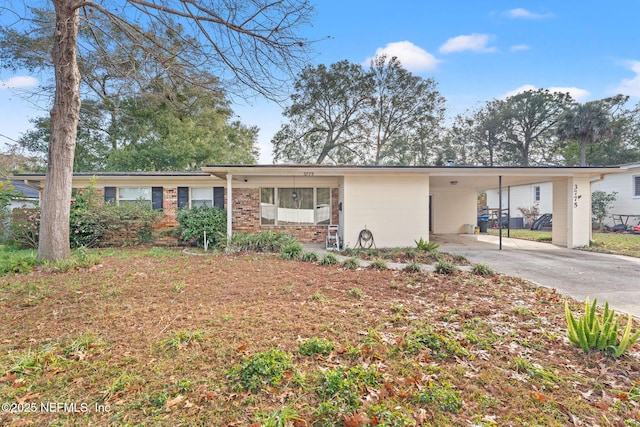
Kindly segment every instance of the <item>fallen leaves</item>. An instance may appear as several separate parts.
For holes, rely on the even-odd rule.
[[[8,325],[0,334],[0,354],[11,355],[0,360],[0,393],[15,401],[28,402],[94,398],[108,400],[114,410],[109,416],[142,424],[157,416],[166,424],[198,424],[205,413],[212,425],[261,426],[266,416],[278,417],[286,407],[292,411],[287,426],[307,427],[318,421],[318,406],[322,402],[315,390],[317,374],[329,368],[375,365],[382,374],[382,382],[359,389],[357,409],[337,412],[331,422],[349,427],[391,423],[389,412],[410,414],[417,425],[509,424],[516,416],[523,422],[542,424],[552,418],[540,408],[552,408],[565,425],[614,425],[616,416],[637,419],[638,393],[640,370],[637,351],[619,362],[578,351],[562,338],[567,334],[561,307],[564,297],[552,291],[504,276],[478,277],[463,272],[451,277],[323,267],[309,263],[288,262],[262,254],[189,258],[144,257],[132,250],[105,257],[99,270],[51,274],[36,272],[28,281],[46,281],[50,287],[47,297],[28,309],[20,308],[20,296],[0,290],[0,320]],[[273,347],[291,353],[297,372],[288,371],[281,387],[251,393],[240,392],[228,378],[228,370],[242,358]],[[105,345],[98,351],[65,355],[58,346],[59,359],[40,368],[15,373],[9,371],[20,357],[35,353],[44,346],[64,345],[66,338],[85,332],[96,334]],[[426,346],[414,352],[407,351],[407,336],[420,324],[452,337],[470,356],[441,358],[444,349],[433,350]],[[171,330],[205,331],[203,342],[171,354],[158,350],[153,332],[171,320]],[[434,403],[418,404],[418,396],[444,380],[450,381],[465,403],[458,414],[451,414]],[[513,368],[513,357],[521,357],[545,367],[561,378],[554,387]],[[300,343],[315,335],[334,342],[336,350],[325,357],[305,358],[298,353]],[[189,283],[189,292],[174,293],[167,284],[177,281]],[[344,291],[356,286],[368,297],[355,302]],[[34,425],[64,424],[64,419],[40,419],[31,414]],[[107,425],[108,415],[92,414],[89,423]],[[316,291],[326,298],[321,305],[308,303]],[[26,419],[12,413],[7,425],[18,425]],[[4,279],[18,286],[24,277],[17,276]],[[117,378],[135,378],[116,388]],[[407,306],[408,311],[393,312],[391,307]],[[164,396],[165,400],[151,404],[152,396]]]

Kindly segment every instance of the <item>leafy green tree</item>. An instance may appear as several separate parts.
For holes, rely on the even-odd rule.
[[[543,89],[538,89],[516,94],[505,99],[489,101],[477,109],[468,111],[456,117],[449,130],[447,138],[449,148],[448,156],[468,163],[489,166],[526,166],[540,164],[552,164],[558,162],[556,128],[557,122],[571,100],[569,94],[553,93]]]
[[[100,130],[105,124],[105,116],[95,101],[91,100],[84,100],[81,107],[76,142],[73,170],[78,172],[85,171],[103,171],[106,166],[106,159],[110,150],[110,145],[105,133]],[[23,133],[18,141],[17,145],[36,156],[42,163],[46,164],[49,140],[51,136],[51,122],[50,117],[38,117],[31,120],[33,128]]]
[[[488,166],[493,166],[506,163],[505,154],[501,147],[501,140],[504,136],[504,119],[499,109],[503,105],[501,101],[494,100],[486,103],[484,106],[456,116],[448,131],[449,146],[456,154],[449,154],[450,158],[461,164],[474,164]]]
[[[328,67],[322,64],[315,67],[307,66],[300,74],[295,83],[290,105],[284,109],[283,115],[291,121],[283,125],[272,139],[274,156],[274,161],[284,160],[300,163],[359,163],[364,156],[362,142],[359,138],[358,130],[366,127],[364,112],[370,103],[373,89],[371,83],[367,78],[362,66],[344,61],[332,64]]]
[[[290,104],[283,113],[289,120],[276,134],[273,139],[275,161],[289,161],[303,163],[410,164],[424,164],[433,143],[439,136],[444,115],[444,100],[436,90],[435,81],[414,76],[402,67],[398,59],[379,56],[372,60],[370,70],[365,71],[362,66],[343,61],[327,66],[308,67],[298,76]]]
[[[100,43],[100,36],[105,35],[106,23],[115,27],[123,37],[123,46],[136,46],[144,50],[146,62],[157,65],[176,80],[198,81],[198,76],[217,71],[228,87],[244,88],[273,99],[277,98],[287,77],[299,65],[308,44],[296,34],[297,28],[304,23],[311,9],[307,1],[292,2],[288,1],[232,0],[224,2],[205,1],[199,2],[128,0],[107,4],[74,0],[53,0],[41,4],[52,6],[35,9],[36,5],[25,7],[27,16],[18,19],[19,27],[2,29],[3,50],[5,41],[17,40],[23,54],[11,57],[11,67],[45,68],[53,71],[55,92],[52,107],[46,178],[43,198],[38,257],[53,261],[69,257],[69,222],[71,195],[71,182],[80,109],[82,71],[78,57],[88,45],[93,51],[105,53],[101,58],[108,59],[108,43],[118,43],[117,39],[105,37],[106,43]],[[52,42],[50,62],[29,52],[43,53],[38,43],[44,39],[30,36],[46,34]],[[182,49],[167,49],[167,44],[158,42],[158,37],[170,33],[183,42]],[[38,26],[39,10],[55,16],[55,26]],[[90,37],[85,44],[79,42],[81,17]],[[135,70],[135,63],[130,63],[124,70]]]
[[[622,95],[584,103],[574,103],[562,114],[558,123],[557,133],[562,141],[575,141],[579,147],[579,165],[584,166],[588,165],[587,156],[587,150],[598,143],[615,140],[619,138],[624,126],[624,119],[620,113],[629,97]]]
[[[414,144],[434,139],[444,119],[444,99],[436,89],[436,82],[432,79],[425,79],[413,75],[403,67],[396,57],[389,58],[385,55],[375,56],[371,63],[371,68],[366,77],[372,80],[374,92],[372,102],[367,110],[365,123],[368,127],[367,141],[371,152],[368,157],[373,164],[415,164],[414,160],[424,153],[422,145]]]
[[[603,228],[603,222],[609,213],[610,209],[612,208],[613,204],[617,197],[617,192],[613,192],[609,193],[602,191],[594,191],[592,194],[592,215],[594,220],[598,222],[598,228],[601,229]]]
[[[498,103],[496,112],[502,120],[503,131],[496,135],[500,142],[501,148],[507,164],[522,166],[553,163],[557,146],[555,138],[556,124],[571,101],[571,97],[567,94],[540,89],[527,91],[510,97]]]

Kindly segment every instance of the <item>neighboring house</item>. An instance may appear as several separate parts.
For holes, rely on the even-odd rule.
[[[629,217],[628,225],[637,224],[640,220],[640,163],[619,165],[620,172],[613,174],[604,174],[598,177],[594,177],[591,184],[591,192],[600,191],[608,193],[617,192],[616,199],[609,210],[609,216],[604,220],[604,224],[611,226],[615,225],[612,215],[623,215],[623,220]],[[551,213],[553,204],[553,182],[542,182],[511,187],[503,187],[502,198],[502,204],[498,203],[498,190],[494,188],[487,191],[487,204],[490,209],[496,209],[500,207],[504,210],[510,209],[511,218],[521,217],[519,207],[530,208],[537,205],[540,214]],[[638,219],[632,218],[637,215]]]
[[[525,227],[531,226],[523,216],[519,208],[531,209],[537,206],[539,214],[551,213],[553,208],[553,184],[550,182],[539,182],[530,184],[511,187],[503,187],[502,194],[502,203],[499,203],[500,198],[498,189],[491,189],[486,192],[486,202],[489,209],[494,211],[500,208],[512,218],[517,219],[521,218],[521,221],[511,221],[511,223],[521,223]]]
[[[640,163],[620,165],[624,172],[616,175],[605,175],[603,179],[593,183],[592,188],[593,191],[602,191],[608,193],[617,192],[616,199],[609,210],[609,214],[623,215],[623,220],[630,215],[638,215],[637,219],[632,217],[628,218],[628,225],[636,225],[640,220]],[[615,224],[611,215],[605,219],[604,224],[611,226]]]
[[[13,200],[11,202],[7,208],[10,212],[11,211],[16,208],[25,207],[32,207],[36,206],[39,202],[39,192],[36,188],[26,185],[24,181],[20,180],[11,180],[11,184],[13,185],[14,189],[21,193],[24,198]]]
[[[361,231],[366,229],[372,232],[376,247],[413,246],[418,238],[428,240],[430,234],[454,234],[468,232],[477,222],[477,193],[496,187],[500,178],[504,188],[554,181],[554,192],[552,207],[554,218],[553,243],[569,247],[582,246],[589,243],[591,226],[591,181],[605,174],[621,172],[619,168],[489,167],[454,166],[432,167],[408,167],[313,165],[211,165],[196,173],[74,173],[73,187],[82,188],[88,186],[92,176],[96,177],[96,187],[106,200],[121,203],[142,198],[148,200],[154,208],[163,210],[166,215],[164,226],[174,226],[176,211],[183,206],[209,205],[223,207],[227,212],[227,231],[229,235],[236,231],[257,232],[266,230],[290,232],[303,242],[324,243],[329,225],[338,226],[344,247],[356,246]],[[42,187],[45,175],[15,175],[32,186]]]

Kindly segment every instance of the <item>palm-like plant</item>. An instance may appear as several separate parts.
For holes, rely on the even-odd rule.
[[[607,140],[614,138],[619,127],[619,123],[616,112],[627,102],[628,97],[620,95],[617,96],[589,102],[581,104],[577,103],[573,104],[563,113],[558,122],[557,131],[558,137],[563,141],[576,141],[580,146],[580,166],[587,166],[587,147],[600,141]]]

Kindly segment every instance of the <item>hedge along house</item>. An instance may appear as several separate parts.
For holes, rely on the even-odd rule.
[[[204,172],[102,172],[98,173],[74,173],[72,187],[77,190],[87,188],[93,180],[97,192],[105,201],[119,204],[135,201],[147,201],[153,209],[162,210],[165,215],[157,225],[160,228],[173,227],[178,225],[175,219],[178,209],[185,207],[206,206],[216,206],[224,210],[224,182]],[[16,174],[13,178],[23,180],[28,186],[42,191],[45,178],[44,174]]]
[[[195,173],[83,173],[74,175],[73,188],[87,187],[92,177],[96,177],[96,187],[106,200],[121,203],[142,198],[149,201],[154,208],[163,210],[166,217],[161,226],[176,226],[175,215],[180,207],[201,205],[218,206],[227,210],[227,233],[239,232],[284,231],[294,235],[304,243],[324,243],[329,225],[338,226],[344,247],[354,247],[363,228],[371,231],[376,247],[414,246],[417,239],[428,240],[430,234],[461,234],[477,223],[477,192],[495,188],[500,181],[503,187],[553,181],[553,244],[570,247],[588,245],[591,235],[591,182],[607,174],[619,172],[620,168],[493,167],[450,166],[442,167],[344,166],[324,165],[210,165]],[[41,188],[44,175],[15,175],[30,185]]]

